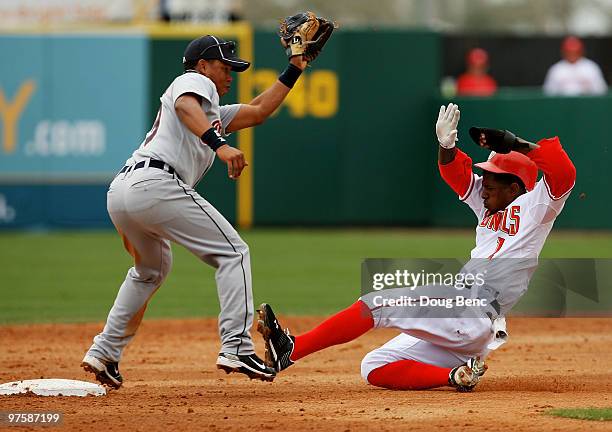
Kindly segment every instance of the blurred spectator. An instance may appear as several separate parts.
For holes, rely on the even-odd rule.
[[[466,64],[467,70],[457,79],[457,94],[461,96],[492,96],[497,90],[497,82],[487,73],[489,65],[488,56],[487,52],[483,49],[479,48],[474,48],[467,53],[466,60]]]
[[[595,95],[607,93],[607,86],[601,70],[597,64],[591,60],[583,57],[584,47],[582,42],[579,38],[572,36],[565,38],[561,46],[561,51],[563,59],[551,66],[547,73],[545,80],[543,89],[545,94],[550,95],[572,96],[581,95]]]

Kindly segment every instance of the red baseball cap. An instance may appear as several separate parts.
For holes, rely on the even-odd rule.
[[[538,169],[536,164],[524,154],[512,150],[510,153],[504,154],[497,153],[488,161],[475,164],[475,166],[489,172],[501,174],[513,174],[521,179],[527,191],[531,191],[535,186],[538,174]]]

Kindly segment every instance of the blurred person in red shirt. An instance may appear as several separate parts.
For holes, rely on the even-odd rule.
[[[467,71],[457,79],[457,95],[462,96],[492,96],[497,90],[497,82],[488,74],[489,60],[488,52],[481,48],[474,48],[467,53],[466,60]]]

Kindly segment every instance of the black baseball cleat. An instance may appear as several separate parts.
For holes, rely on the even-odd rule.
[[[118,362],[111,362],[102,360],[86,354],[82,361],[81,366],[86,371],[95,374],[96,380],[104,385],[115,389],[119,389],[123,383],[123,379],[118,369]]]
[[[484,360],[479,357],[469,358],[466,364],[461,365],[452,369],[449,375],[449,385],[456,388],[460,392],[471,392],[479,382],[481,377],[482,377],[488,368]]]
[[[288,330],[283,331],[270,305],[263,303],[257,311],[259,317],[257,330],[261,333],[265,341],[266,347],[266,364],[274,368],[277,373],[291,366],[294,362],[290,358],[294,348],[294,337],[290,335]]]
[[[273,381],[276,375],[275,370],[267,366],[264,361],[259,358],[256,354],[246,355],[238,355],[227,353],[220,353],[216,362],[217,368],[224,370],[227,374],[236,372],[245,374],[252,379],[259,379],[263,381]]]

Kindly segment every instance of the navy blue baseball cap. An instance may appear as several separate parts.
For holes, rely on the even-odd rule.
[[[234,72],[243,72],[250,66],[250,62],[241,59],[236,56],[236,45],[234,41],[229,41],[210,35],[206,35],[191,41],[185,50],[183,58],[183,63],[196,63],[199,59],[210,60],[217,59],[230,66]]]

